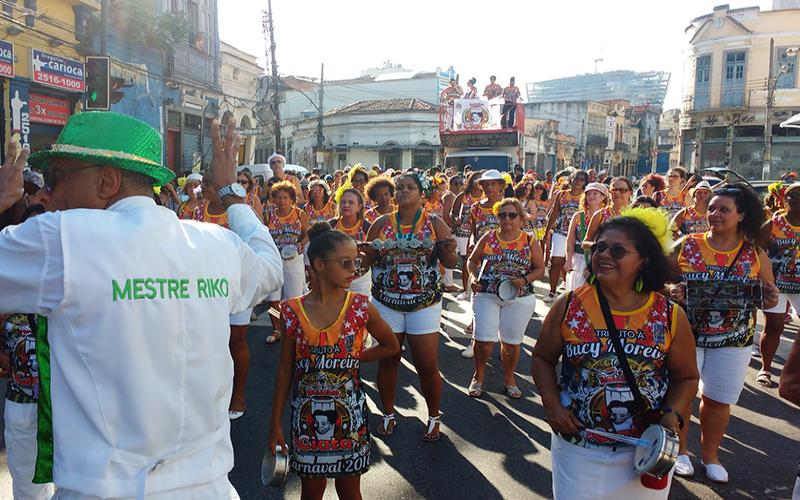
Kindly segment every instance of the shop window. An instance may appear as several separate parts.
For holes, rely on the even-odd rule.
[[[428,169],[434,166],[434,151],[430,149],[416,149],[413,153],[412,167]]]
[[[9,17],[13,17],[13,11],[16,4],[18,0],[2,0],[2,13]]]
[[[704,129],[704,139],[706,140],[721,139],[725,139],[727,136],[727,127],[709,127]]]
[[[381,166],[385,169],[391,168],[395,170],[401,169],[402,163],[402,150],[398,149],[388,149],[380,151],[379,156],[379,162]]]
[[[181,116],[179,112],[172,111],[168,111],[167,118],[167,128],[181,128]]]
[[[772,133],[773,137],[800,137],[800,128],[790,127],[783,127],[783,128],[778,125],[772,125]]]
[[[744,126],[740,127],[735,127],[735,137],[740,138],[763,138],[764,132],[764,128],[760,126]]]
[[[200,131],[202,123],[202,119],[200,115],[184,114],[184,128],[189,129]]]

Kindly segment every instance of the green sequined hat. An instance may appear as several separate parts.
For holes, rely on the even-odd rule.
[[[29,165],[46,170],[52,158],[71,158],[102,165],[109,165],[148,176],[155,181],[155,186],[161,186],[172,180],[175,175],[173,171],[161,164],[162,154],[162,143],[160,133],[145,123],[129,116],[113,112],[95,111],[75,114],[69,119],[52,148],[34,153],[29,157]]]

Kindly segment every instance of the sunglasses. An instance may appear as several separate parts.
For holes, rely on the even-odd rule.
[[[538,186],[533,189],[537,190],[544,190],[544,188],[540,186]]]
[[[326,261],[330,261],[339,263],[342,268],[349,271],[351,270],[355,270],[361,266],[362,259],[360,258],[351,259],[346,257],[339,259],[326,259]]]
[[[68,172],[74,172],[87,169],[100,167],[100,165],[86,165],[81,167],[65,168],[52,167],[45,169],[43,175],[45,187],[48,191],[52,192],[56,185],[63,180]]]
[[[627,193],[631,191],[627,188],[611,188],[610,191],[612,192],[623,193]]]
[[[517,212],[501,212],[498,214],[498,218],[502,220],[507,219],[513,220],[520,216]]]
[[[602,254],[608,250],[612,259],[617,260],[617,261],[623,259],[627,254],[632,252],[632,251],[619,244],[611,245],[610,246],[604,242],[599,242],[592,245],[591,250],[592,254],[596,254],[598,255]]]

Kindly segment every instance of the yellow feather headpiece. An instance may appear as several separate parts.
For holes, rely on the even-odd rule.
[[[624,217],[631,217],[640,221],[646,225],[660,243],[665,253],[669,253],[672,243],[672,236],[673,232],[670,226],[669,213],[662,209],[652,208],[629,208],[622,211],[620,215]]]
[[[350,177],[348,177],[344,183],[338,188],[334,196],[334,200],[337,206],[339,204],[342,196],[343,196],[344,192],[353,187],[353,185]]]

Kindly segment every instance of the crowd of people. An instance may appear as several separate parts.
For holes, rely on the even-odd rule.
[[[267,453],[288,453],[291,469],[302,478],[303,498],[321,498],[331,477],[341,498],[360,498],[360,477],[370,466],[371,431],[389,440],[400,422],[395,407],[402,351],[407,344],[429,415],[420,439],[434,443],[441,438],[440,336],[444,295],[471,308],[470,342],[461,355],[475,363],[472,378],[464,381],[469,398],[483,397],[487,362],[499,343],[505,396],[523,398],[516,379],[521,346],[536,305],[536,281],[548,276],[542,300],[550,305],[533,350],[532,374],[552,431],[553,489],[556,498],[600,497],[667,498],[673,474],[693,476],[687,432],[698,386],[702,465],[709,480],[730,481],[718,454],[731,409],[741,393],[753,345],[757,309],[764,310],[767,323],[760,340],[760,385],[773,386],[773,361],[787,315],[800,305],[800,182],[774,186],[766,205],[747,184],[723,181],[714,185],[678,167],[636,182],[601,171],[570,169],[541,176],[517,166],[510,171],[438,168],[397,171],[357,164],[328,174],[316,168],[305,178],[284,170],[286,158],[277,153],[268,158],[273,177],[260,179],[236,164],[237,138],[233,123],[212,125],[213,155],[209,169],[177,178],[162,165],[159,133],[131,118],[113,113],[82,113],[71,118],[55,146],[31,155],[12,141],[0,174],[0,214],[6,227],[0,235],[0,301],[5,351],[0,357],[0,376],[10,377],[4,412],[9,465],[17,498],[48,498],[56,485],[61,498],[238,498],[226,477],[233,465],[229,426],[247,412],[244,391],[249,369],[248,325],[261,313],[269,316],[273,329],[263,340],[280,348]],[[676,466],[668,474],[639,474],[632,468],[634,447],[624,439],[638,438],[653,424],[667,429],[680,442]],[[376,362],[381,414],[371,429],[360,363]],[[797,342],[779,380],[783,397],[800,404]],[[287,402],[291,409],[290,440],[280,424]],[[104,129],[126,134],[126,141],[104,139]],[[99,450],[88,460],[80,459],[87,446]]]

